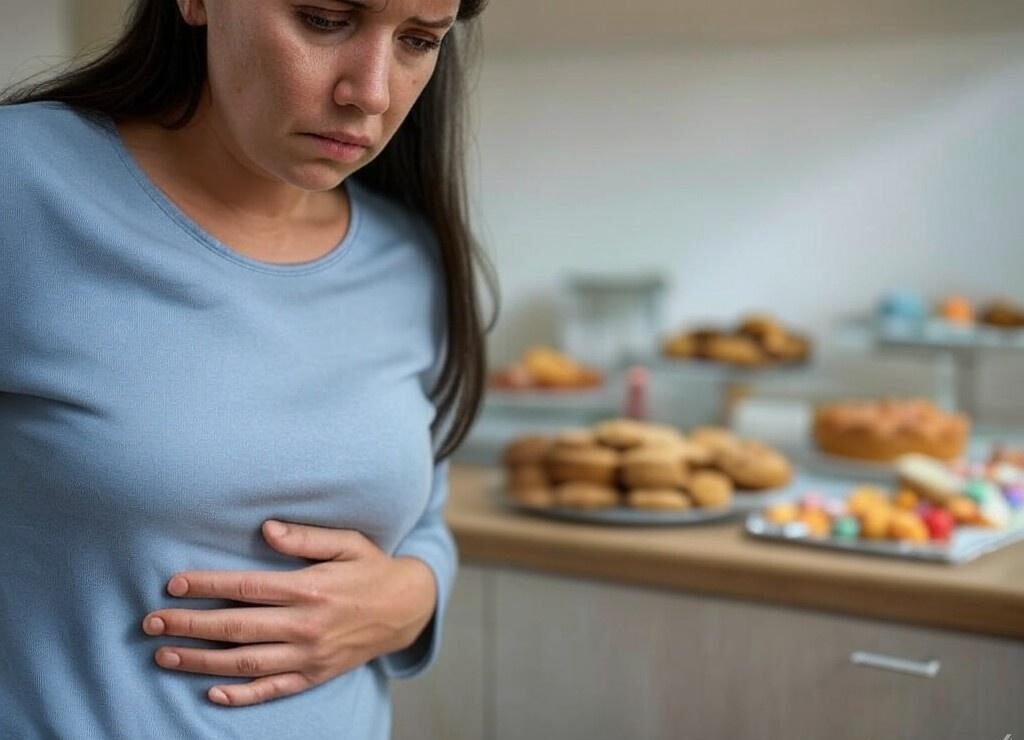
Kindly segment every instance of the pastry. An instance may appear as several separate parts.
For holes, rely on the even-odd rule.
[[[741,441],[732,432],[722,427],[703,426],[694,428],[687,437],[690,441],[704,448],[709,453],[712,463],[718,454],[726,448],[738,445]]]
[[[620,502],[618,491],[610,486],[581,482],[567,482],[556,487],[554,495],[557,505],[564,507],[590,510],[612,508],[618,506]]]
[[[689,497],[681,491],[670,489],[641,489],[629,491],[626,496],[627,505],[633,508],[658,511],[684,511],[693,507]]]
[[[596,438],[591,430],[586,428],[568,428],[563,430],[555,437],[552,450],[570,448],[585,448],[593,446],[597,444]]]
[[[533,487],[518,489],[514,489],[509,492],[509,496],[516,502],[521,505],[529,508],[542,509],[548,509],[554,506],[555,502],[554,492],[551,488],[544,486]]]
[[[552,446],[552,440],[547,437],[536,435],[530,435],[515,440],[506,446],[503,455],[503,463],[510,466],[527,465],[537,465],[542,463]]]
[[[756,341],[748,337],[740,336],[720,336],[707,341],[704,346],[703,355],[709,359],[729,364],[748,367],[753,367],[765,364],[766,356]]]
[[[637,489],[663,488],[670,489],[682,489],[687,482],[687,469],[679,453],[670,446],[664,446],[638,447],[622,453],[620,468],[620,479],[625,487]]]
[[[726,445],[720,448],[715,459],[715,466],[731,478],[739,489],[762,490],[781,487],[789,483],[792,477],[792,467],[786,457],[766,445],[751,440],[737,445]]]
[[[759,313],[755,314],[750,314],[740,320],[738,329],[739,333],[750,337],[754,339],[763,341],[766,337],[784,335],[786,332],[780,323],[772,316],[768,314]]]
[[[617,419],[599,423],[593,427],[594,435],[600,443],[617,449],[624,450],[641,445],[645,439],[644,424],[630,419]]]
[[[991,303],[982,310],[980,319],[983,323],[1002,328],[1024,328],[1024,308],[1008,300],[1002,299]]]
[[[700,346],[697,340],[690,334],[681,334],[665,340],[662,346],[664,354],[670,357],[685,359],[696,357]]]
[[[507,390],[542,389],[562,389],[566,390],[591,388],[601,385],[604,379],[600,372],[577,362],[568,356],[552,348],[544,346],[535,346],[528,349],[518,361],[491,374],[489,382],[492,387]]]
[[[712,471],[699,471],[691,475],[687,485],[687,490],[698,506],[708,508],[718,508],[728,506],[732,500],[733,492],[733,485],[731,480],[723,474]]]
[[[943,301],[939,307],[939,313],[942,318],[951,323],[965,325],[971,324],[975,321],[974,309],[969,300],[962,296],[950,296]]]
[[[595,445],[590,447],[555,447],[548,456],[547,471],[552,481],[556,483],[573,482],[584,482],[608,486],[614,486],[620,454],[610,448]]]
[[[918,453],[946,460],[954,459],[962,453],[967,443],[970,423],[965,415],[945,412],[925,400],[838,403],[822,406],[814,411],[813,436],[818,448],[830,454],[858,459],[878,461],[892,461],[904,454]]]
[[[934,458],[916,454],[902,456],[897,462],[897,475],[902,485],[935,504],[946,505],[953,499],[963,494],[963,480],[945,465]]]
[[[547,487],[549,483],[548,475],[544,466],[540,465],[531,464],[525,465],[510,466],[508,469],[509,483],[510,488],[514,490],[527,489],[539,487]]]

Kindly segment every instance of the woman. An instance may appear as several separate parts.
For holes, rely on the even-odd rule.
[[[447,457],[464,437],[480,401],[484,361],[471,238],[466,223],[458,117],[462,33],[481,9],[482,0],[177,0],[137,0],[125,34],[103,57],[48,82],[8,94],[0,111],[0,462],[0,665],[0,738],[387,738],[389,731],[388,679],[418,674],[435,658],[457,558],[443,519]]]

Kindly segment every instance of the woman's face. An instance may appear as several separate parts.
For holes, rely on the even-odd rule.
[[[209,84],[214,126],[221,141],[244,166],[263,176],[275,178],[306,190],[324,190],[336,187],[344,178],[372,160],[390,140],[429,81],[438,59],[438,45],[454,22],[460,0],[258,0],[190,0],[182,5],[187,21],[208,26]]]

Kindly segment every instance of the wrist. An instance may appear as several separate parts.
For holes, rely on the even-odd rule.
[[[393,558],[399,573],[399,592],[402,604],[406,606],[399,630],[402,644],[401,649],[411,646],[429,623],[436,609],[438,596],[436,583],[432,569],[421,559],[410,556],[400,556]]]

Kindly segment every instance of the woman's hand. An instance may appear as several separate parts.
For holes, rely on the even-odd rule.
[[[263,524],[264,537],[277,552],[323,562],[293,571],[199,571],[178,573],[168,581],[167,592],[176,597],[221,598],[265,606],[208,610],[164,609],[147,614],[142,625],[147,635],[169,635],[243,644],[236,648],[210,649],[164,646],[155,651],[156,663],[165,668],[203,674],[258,678],[248,683],[214,685],[207,696],[216,703],[235,706],[256,704],[300,692],[382,655],[410,646],[429,622],[435,608],[437,595],[433,574],[425,563],[415,558],[391,557],[358,531],[331,529],[269,520]]]

